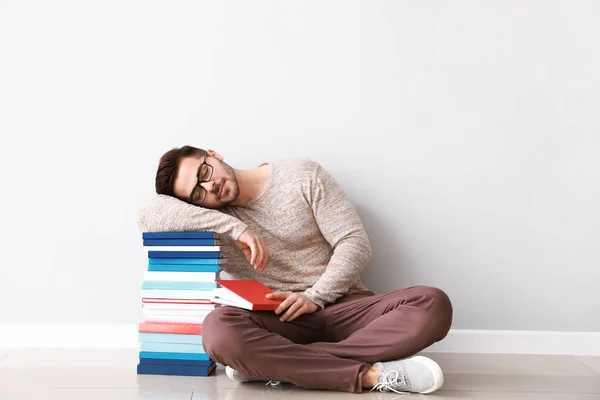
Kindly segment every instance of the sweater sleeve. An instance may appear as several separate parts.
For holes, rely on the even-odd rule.
[[[325,271],[313,286],[305,291],[305,295],[319,306],[324,307],[326,303],[332,303],[338,298],[346,294],[371,257],[371,249],[370,242],[358,215],[353,205],[337,183],[326,170],[317,164],[316,175],[311,184],[311,204],[316,222],[323,236],[333,249],[333,253]]]
[[[149,232],[180,231],[213,231],[230,237],[236,241],[248,226],[238,219],[215,209],[209,209],[189,204],[172,196],[162,195],[156,195],[151,201],[140,208],[137,214],[137,224],[140,231]]]

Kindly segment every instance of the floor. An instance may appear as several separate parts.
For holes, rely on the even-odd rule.
[[[600,400],[600,357],[542,356],[481,354],[426,353],[425,355],[437,361],[445,372],[445,384],[440,391],[427,396],[417,395],[404,396],[391,393],[366,393],[357,395],[347,393],[299,389],[289,384],[278,387],[267,387],[261,383],[239,385],[226,377],[222,365],[217,370],[217,374],[207,378],[156,376],[138,376],[135,371],[137,352],[133,349],[0,349],[0,400],[7,400],[107,400],[132,400],[277,399],[356,399],[406,399],[410,398],[437,399],[527,400],[531,399],[556,400]]]

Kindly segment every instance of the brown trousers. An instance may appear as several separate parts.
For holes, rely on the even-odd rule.
[[[452,305],[447,295],[439,289],[425,286],[417,286],[380,295],[368,291],[343,296],[336,302],[312,314],[305,314],[290,322],[280,322],[279,317],[272,311],[253,311],[227,306],[221,307],[211,312],[203,322],[203,345],[207,354],[217,362],[231,367],[245,374],[256,378],[289,382],[303,388],[327,389],[358,393],[362,391],[361,379],[372,363],[409,357],[445,337],[450,328],[452,320]]]

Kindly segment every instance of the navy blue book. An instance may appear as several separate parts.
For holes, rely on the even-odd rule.
[[[216,239],[143,239],[143,246],[215,246],[220,244],[220,240]]]
[[[216,363],[209,367],[199,366],[191,366],[169,365],[138,364],[137,369],[137,374],[164,375],[195,376],[209,376],[216,368]]]
[[[207,232],[143,232],[142,237],[144,239],[216,239],[220,236],[215,232],[211,232],[205,231]]]
[[[176,365],[180,366],[203,367],[210,367],[216,363],[212,360],[186,360],[166,359],[144,358],[140,358],[139,364],[146,365]]]
[[[189,259],[173,258],[175,259],[167,258],[149,258],[148,263],[149,265],[156,264],[199,264],[203,265],[208,264],[214,265],[219,264],[224,264],[226,260],[223,258],[197,259]]]
[[[218,251],[148,251],[148,257],[151,258],[206,258],[220,258],[222,252]]]
[[[220,265],[211,265],[189,264],[185,265],[167,264],[148,264],[148,271],[178,272],[217,272],[221,271]]]

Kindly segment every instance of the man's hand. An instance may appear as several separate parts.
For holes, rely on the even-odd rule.
[[[259,270],[262,272],[266,266],[268,255],[267,249],[261,237],[248,227],[242,234],[235,243],[243,252],[247,260],[254,268]]]
[[[304,314],[308,314],[316,312],[318,310],[319,306],[310,300],[305,296],[301,294],[290,292],[275,292],[267,294],[266,298],[274,300],[283,300],[283,301],[274,312],[278,315],[282,312],[287,309],[284,315],[280,319],[281,322],[291,321]]]

